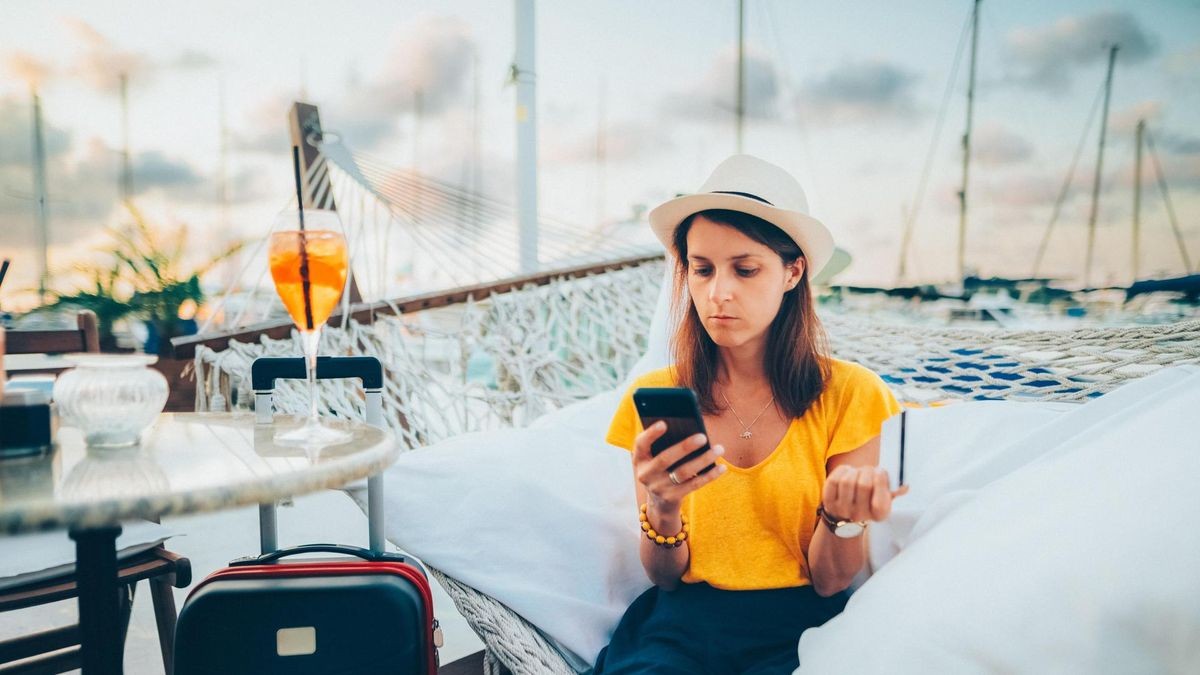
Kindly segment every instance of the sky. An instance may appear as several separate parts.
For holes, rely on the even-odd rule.
[[[122,124],[118,73],[127,73],[130,139],[136,202],[155,224],[189,226],[188,254],[201,261],[231,236],[261,238],[292,193],[286,111],[297,98],[320,106],[323,124],[354,150],[460,185],[477,171],[485,193],[515,204],[515,88],[507,82],[515,44],[513,3],[481,0],[320,3],[224,1],[107,2],[7,0],[0,25],[0,254],[16,261],[0,293],[0,307],[20,306],[36,282],[31,156],[31,84],[40,92],[45,122],[52,269],[63,270],[106,241],[105,227],[121,222],[118,192]],[[1081,276],[1100,121],[1081,139],[1105,75],[1108,44],[1118,43],[1097,223],[1095,281],[1127,284],[1132,273],[1134,127],[1146,119],[1194,272],[1200,260],[1200,1],[1115,2],[986,0],[981,4],[966,259],[968,267],[984,275],[1027,275],[1078,146],[1082,153],[1050,239],[1042,272],[1069,279]],[[951,79],[972,3],[963,0],[833,3],[746,0],[746,70],[748,97],[744,150],[789,169],[805,188],[813,215],[825,222],[854,260],[841,282],[896,284],[904,222],[916,210],[905,282],[944,281],[954,277],[967,77],[965,50]],[[539,211],[544,216],[590,230],[599,224],[644,218],[645,210],[678,193],[695,191],[720,160],[736,151],[734,116],[737,4],[731,0],[538,2],[536,18]],[[1185,273],[1148,154],[1141,210],[1141,277]],[[597,161],[597,138],[604,138],[604,161]],[[228,134],[222,163],[222,118]]]

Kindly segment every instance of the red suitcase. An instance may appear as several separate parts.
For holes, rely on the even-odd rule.
[[[232,562],[230,566],[212,573],[192,590],[178,618],[175,645],[175,675],[263,673],[311,674],[390,673],[409,675],[435,675],[438,667],[437,649],[442,637],[433,613],[431,591],[424,570],[404,556],[352,547],[321,544],[301,546]],[[314,552],[347,554],[358,559],[309,559],[282,561],[284,557]]]

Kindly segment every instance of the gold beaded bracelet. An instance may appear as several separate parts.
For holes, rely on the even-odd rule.
[[[649,522],[647,513],[648,505],[643,503],[640,507],[640,521],[641,527],[647,538],[659,546],[672,547],[678,547],[687,539],[688,533],[688,527],[686,519],[682,514],[680,516],[682,527],[679,533],[672,536],[665,536],[658,533],[654,530]]]

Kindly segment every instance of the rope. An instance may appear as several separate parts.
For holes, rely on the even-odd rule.
[[[1039,245],[1033,266],[1032,276],[1037,278],[1049,240],[1052,228],[1056,223],[1060,215],[1062,206],[1068,194],[1074,174],[1086,143],[1089,132],[1102,99],[1105,87],[1101,85],[1098,90],[1065,178],[1053,208],[1042,239]]]
[[[923,204],[934,157],[940,138],[950,98],[956,79],[972,18],[973,8],[964,20],[960,33],[951,70],[948,77],[922,170],[913,199],[912,206],[906,215],[902,236],[900,256],[900,263],[897,270],[897,286],[907,275],[906,262],[916,220]]]
[[[1179,227],[1168,189],[1163,170],[1148,127],[1145,131],[1146,139],[1155,170],[1157,181],[1169,219],[1184,266],[1185,274],[1192,274],[1192,268],[1182,233]]]

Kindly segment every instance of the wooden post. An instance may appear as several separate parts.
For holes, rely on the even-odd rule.
[[[289,126],[292,143],[300,148],[300,168],[304,209],[315,208],[336,211],[336,203],[331,189],[324,190],[319,201],[314,202],[313,197],[322,192],[318,187],[329,181],[328,168],[321,170],[315,177],[315,184],[309,185],[309,169],[318,159],[321,150],[311,141],[319,141],[323,133],[320,121],[318,108],[313,105],[297,101],[293,105],[289,113]],[[347,291],[352,304],[361,303],[362,297],[357,285],[355,275],[351,272]]]

